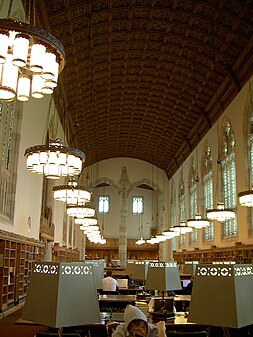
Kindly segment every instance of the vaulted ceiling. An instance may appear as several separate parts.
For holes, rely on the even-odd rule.
[[[245,84],[253,72],[253,2],[248,0],[84,0],[40,0],[35,3],[39,24],[60,40],[64,47],[66,55],[66,65],[60,76],[55,98],[63,124],[69,126],[69,143],[86,153],[86,166],[108,158],[129,157],[144,160],[165,170],[169,178],[171,177],[208,131]]]

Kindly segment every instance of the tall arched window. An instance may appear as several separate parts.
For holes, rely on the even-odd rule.
[[[176,224],[176,192],[174,182],[172,179],[171,184],[171,193],[170,210],[170,226],[172,226]]]
[[[11,102],[9,103],[5,103],[0,101],[0,138],[1,160],[0,187],[0,214],[12,221],[13,218],[14,210],[15,192],[14,194],[16,178],[15,180],[16,172],[15,170],[16,166],[16,162],[18,152],[15,148],[19,145],[17,143],[18,121],[18,111],[15,106],[15,103]]]
[[[186,220],[185,217],[185,187],[183,175],[183,170],[181,173],[179,185],[179,222],[183,222]],[[185,234],[181,234],[179,238],[179,245],[181,246],[185,245],[186,236]]]
[[[209,144],[207,143],[205,147],[204,153],[203,166],[203,202],[204,214],[206,214],[206,210],[209,209],[213,209],[213,186],[212,165],[212,159],[211,148]],[[204,241],[210,241],[214,240],[214,227],[213,222],[210,222],[210,225],[204,229],[203,233],[204,237]]]
[[[237,195],[236,190],[236,179],[235,156],[235,141],[234,134],[232,130],[230,122],[226,121],[223,131],[222,152],[222,178],[224,195],[224,199],[225,207],[230,208],[236,208]],[[238,231],[237,222],[237,218],[230,220],[226,220],[224,224],[224,237],[229,237],[237,235]]]
[[[195,161],[193,159],[192,161],[190,170],[189,181],[189,215],[191,219],[194,219],[197,212],[197,177]],[[193,230],[190,234],[190,244],[196,244],[198,240],[197,231],[198,230],[194,229]]]
[[[249,116],[248,131],[248,140],[249,156],[250,176],[250,188],[252,187],[253,179],[253,103],[251,103],[250,106]]]

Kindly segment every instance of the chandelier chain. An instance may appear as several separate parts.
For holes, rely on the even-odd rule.
[[[49,128],[50,115],[52,103],[52,97],[51,95],[49,103],[48,110],[45,123],[44,127],[42,140],[42,144],[45,144],[46,140],[46,135]],[[50,135],[49,136],[50,138]]]

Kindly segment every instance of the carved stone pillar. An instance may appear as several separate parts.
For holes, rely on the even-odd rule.
[[[130,183],[129,180],[126,167],[123,167],[119,183],[121,189],[120,192],[121,199],[120,202],[120,214],[119,235],[119,251],[118,249],[120,264],[123,269],[124,268],[126,267],[127,253],[127,216],[128,212],[127,207],[127,197],[126,190]]]

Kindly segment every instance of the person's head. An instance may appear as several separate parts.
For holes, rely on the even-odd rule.
[[[112,277],[112,271],[110,270],[108,270],[106,274],[106,277]]]
[[[124,318],[127,329],[133,333],[133,334],[138,335],[144,337],[147,335],[148,329],[147,318],[145,314],[139,309],[136,307],[131,305],[127,305],[125,309]]]
[[[147,335],[147,323],[144,321],[140,319],[138,319],[131,321],[131,322],[128,326],[128,330],[132,332],[133,334],[144,337]]]

